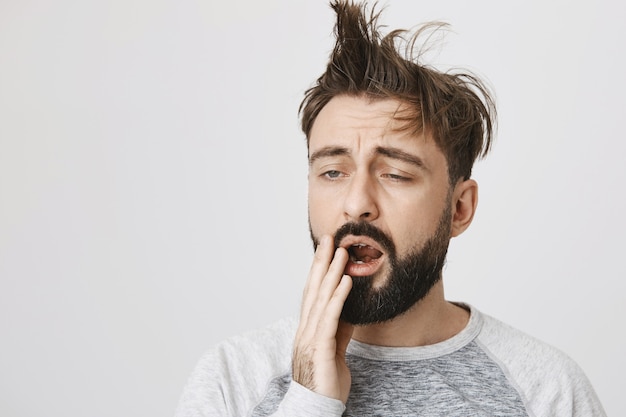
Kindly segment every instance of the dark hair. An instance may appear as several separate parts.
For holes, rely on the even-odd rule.
[[[321,109],[335,96],[344,95],[362,96],[373,99],[397,99],[409,105],[410,110],[397,113],[393,117],[406,122],[405,128],[410,129],[416,134],[424,133],[431,134],[436,143],[446,156],[451,184],[461,178],[469,179],[475,159],[486,156],[492,143],[496,117],[495,104],[487,88],[480,79],[469,73],[441,72],[420,64],[417,59],[416,40],[426,32],[439,30],[446,24],[440,23],[429,23],[412,32],[404,30],[393,30],[382,38],[377,23],[380,13],[372,9],[368,17],[367,4],[359,5],[347,0],[335,0],[330,3],[338,16],[335,27],[336,43],[325,72],[306,93],[300,107],[302,129],[308,141],[312,126]]]

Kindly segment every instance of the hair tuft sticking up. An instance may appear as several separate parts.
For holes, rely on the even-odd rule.
[[[331,5],[337,15],[335,30],[336,41],[326,70],[306,93],[300,107],[302,129],[308,140],[313,123],[321,110],[333,97],[341,95],[363,96],[373,99],[396,99],[408,105],[409,111],[398,112],[394,117],[404,122],[404,129],[410,129],[414,134],[429,133],[446,156],[451,182],[470,177],[473,165],[477,158],[486,156],[492,144],[496,120],[495,103],[489,90],[479,78],[468,72],[440,72],[418,62],[434,34],[447,27],[446,23],[432,22],[424,25],[412,32],[399,29],[382,36],[378,22],[381,12],[376,12],[376,4],[369,11],[366,3],[360,5],[348,0],[334,0]],[[419,46],[419,40],[425,37],[427,42]]]

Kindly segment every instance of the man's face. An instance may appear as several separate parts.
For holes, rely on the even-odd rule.
[[[386,321],[404,312],[426,295],[439,278],[450,238],[451,208],[446,158],[430,137],[413,135],[398,129],[401,125],[392,116],[402,109],[402,103],[395,100],[371,100],[359,97],[337,96],[321,110],[312,128],[309,139],[309,218],[312,238],[316,243],[323,234],[335,235],[335,245],[346,248],[351,256],[344,272],[353,278],[353,288],[344,306],[341,318],[354,324],[363,324]]]

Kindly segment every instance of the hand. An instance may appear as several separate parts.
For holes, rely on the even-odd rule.
[[[340,315],[345,301],[352,287],[352,277],[343,274],[348,258],[348,252],[343,248],[334,249],[333,239],[329,236],[323,236],[317,249],[304,292],[302,304],[300,322],[295,338],[293,358],[293,379],[308,389],[325,396],[341,400],[345,405],[350,390],[351,378],[345,359],[345,352],[353,332],[353,326],[340,320]]]

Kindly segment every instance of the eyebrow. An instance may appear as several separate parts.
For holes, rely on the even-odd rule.
[[[427,169],[426,165],[422,159],[417,156],[397,148],[380,146],[375,149],[375,153],[382,156],[393,159],[405,162],[415,166],[420,169],[428,170]],[[341,156],[350,155],[350,151],[348,148],[336,146],[327,146],[313,153],[309,158],[309,165],[312,165],[316,160],[327,157]]]
[[[380,146],[376,148],[376,153],[387,157],[393,159],[399,160],[413,165],[421,169],[427,169],[426,165],[422,159],[417,156],[397,148],[389,147],[384,147]]]
[[[349,155],[350,151],[344,147],[332,146],[328,146],[316,151],[310,155],[309,160],[309,165],[312,165],[316,160],[327,157],[340,156]]]

